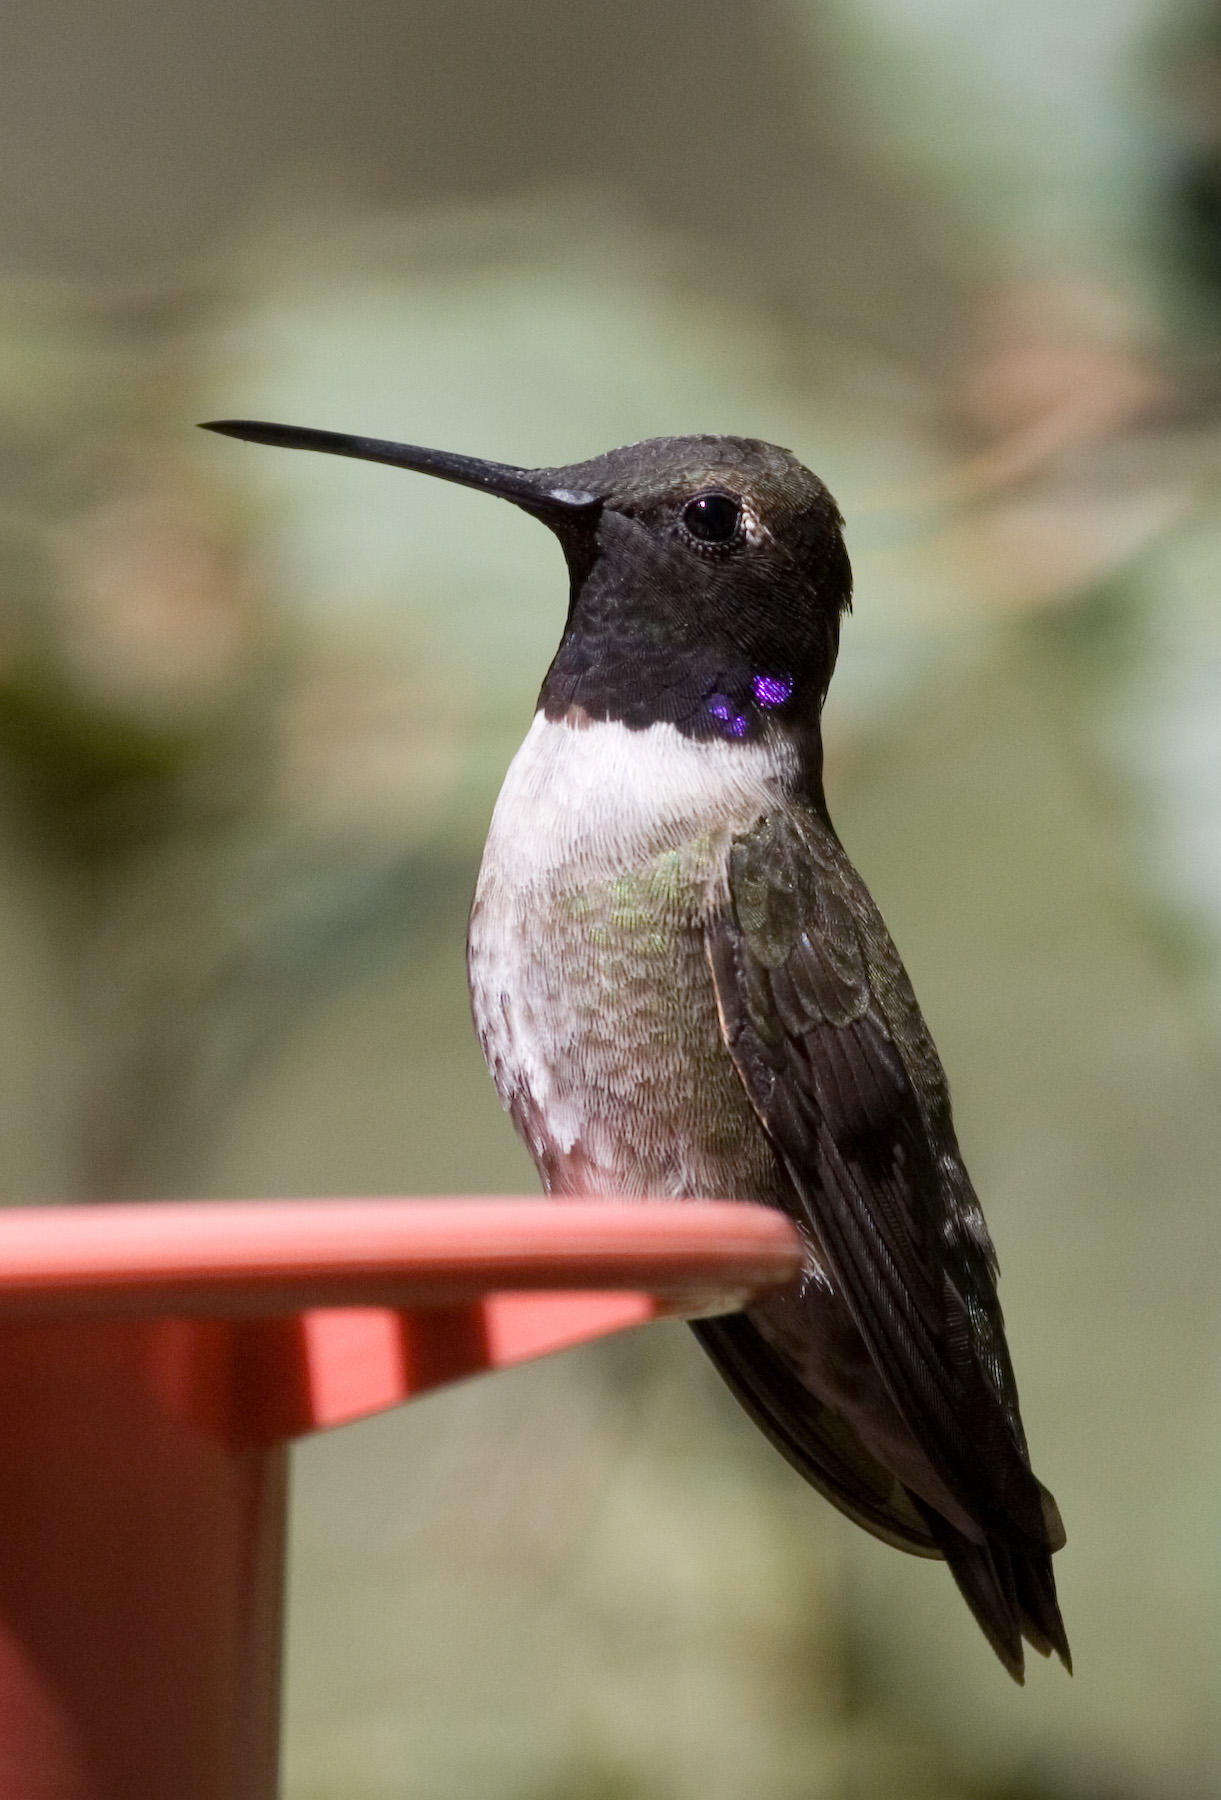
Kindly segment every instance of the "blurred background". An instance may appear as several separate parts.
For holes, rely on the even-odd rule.
[[[1003,1677],[944,1572],[874,1544],[801,1485],[739,1414],[681,1326],[666,1326],[455,1391],[305,1446],[296,1454],[287,1697],[288,1800],[850,1800],[1191,1800],[1221,1791],[1221,1347],[1217,1173],[1221,1152],[1221,10],[1188,0],[627,0],[398,0],[114,1],[10,7],[0,32],[0,1173],[6,1202],[141,1196],[533,1191],[533,1175],[484,1075],[466,1016],[464,915],[492,802],[563,621],[565,573],[551,537],[508,507],[386,470],[208,440],[193,421],[236,413],[396,437],[521,463],[559,463],[654,433],[737,432],[787,444],[826,479],[845,511],[858,591],[826,717],[831,811],[896,935],[951,1074],[963,1144],[1002,1254],[1004,1299],[1035,1459],[1069,1523],[1057,1571],[1078,1675],[1036,1664],[1022,1693]]]

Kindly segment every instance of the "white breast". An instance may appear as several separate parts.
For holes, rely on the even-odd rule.
[[[693,741],[664,721],[636,730],[614,721],[550,721],[540,710],[508,771],[491,822],[479,886],[547,887],[558,872],[577,883],[601,873],[627,872],[665,850],[681,850],[697,835],[745,830],[762,812],[778,804],[797,778],[797,756],[784,742]]]

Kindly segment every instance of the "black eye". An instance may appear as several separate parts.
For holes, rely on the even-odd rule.
[[[681,513],[682,527],[697,544],[720,548],[730,547],[742,538],[742,509],[739,501],[729,494],[717,490],[698,494],[686,504]]]

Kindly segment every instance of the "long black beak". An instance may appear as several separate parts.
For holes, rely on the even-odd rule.
[[[433,476],[507,499],[553,526],[585,518],[591,523],[603,505],[599,496],[555,484],[557,471],[534,471],[433,449],[323,430],[247,420],[224,420],[205,423],[202,428],[242,440],[281,447],[311,450],[380,463]]]

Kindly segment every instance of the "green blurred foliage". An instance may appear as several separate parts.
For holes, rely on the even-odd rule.
[[[263,415],[550,464],[654,433],[727,429],[790,444],[829,481],[847,516],[858,590],[827,717],[831,809],[900,942],[951,1075],[962,1138],[1002,1254],[1006,1310],[1035,1453],[1070,1526],[1058,1570],[1078,1675],[1036,1667],[1023,1693],[1005,1683],[943,1572],[868,1542],[806,1490],[747,1425],[678,1327],[659,1329],[457,1391],[307,1445],[296,1455],[286,1785],[291,1800],[518,1798],[1025,1800],[1207,1796],[1220,1787],[1221,1514],[1217,1182],[1221,1148],[1221,531],[1218,527],[1221,14],[1172,0],[1001,8],[970,0],[492,5],[287,5],[74,9],[65,1],[11,19],[0,118],[6,253],[0,295],[0,1116],[4,1199],[199,1194],[530,1191],[534,1179],[485,1078],[466,1018],[462,921],[491,804],[560,627],[564,573],[552,540],[510,509],[393,472],[203,439],[194,418]]]

